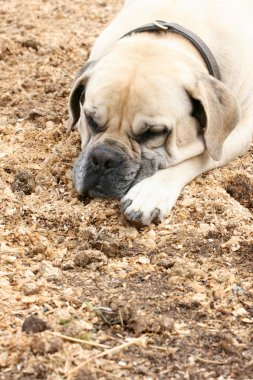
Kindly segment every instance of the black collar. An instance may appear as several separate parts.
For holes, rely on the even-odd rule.
[[[183,36],[195,46],[201,55],[208,69],[210,74],[216,78],[216,79],[221,80],[221,77],[219,68],[215,58],[211,51],[201,38],[194,33],[190,31],[178,24],[174,23],[170,23],[160,20],[158,20],[153,23],[146,24],[129,32],[120,38],[130,36],[136,33],[161,31],[177,33]]]

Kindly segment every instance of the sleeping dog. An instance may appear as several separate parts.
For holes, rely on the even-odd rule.
[[[82,141],[82,151],[74,166],[73,177],[76,189],[80,194],[95,197],[108,197],[120,199],[123,211],[128,219],[147,225],[154,220],[163,220],[174,205],[183,187],[201,173],[222,166],[231,160],[246,153],[252,141],[253,125],[253,22],[253,0],[127,0],[119,13],[96,41],[88,61],[77,75],[70,98],[70,129],[77,125]]]

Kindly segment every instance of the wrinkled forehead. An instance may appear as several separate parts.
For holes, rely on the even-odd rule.
[[[127,120],[130,125],[137,130],[142,127],[144,120],[151,122],[165,122],[165,118],[171,124],[190,111],[190,103],[187,94],[178,78],[166,78],[157,71],[145,68],[137,70],[127,67],[112,69],[109,71],[107,66],[98,68],[95,74],[89,80],[87,86],[84,106],[86,111],[91,112],[100,118],[101,122],[106,123],[113,120],[117,123],[121,120]]]

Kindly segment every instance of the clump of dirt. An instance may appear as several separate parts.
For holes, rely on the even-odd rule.
[[[252,210],[253,208],[253,181],[247,176],[243,174],[238,174],[232,178],[228,183],[226,187],[226,191],[243,206],[247,208]]]
[[[26,319],[25,320],[22,325],[22,331],[28,333],[35,333],[42,332],[48,329],[48,326],[46,322],[39,318],[35,315],[32,315]]]
[[[11,186],[12,191],[14,192],[18,191],[22,192],[26,195],[30,195],[33,191],[34,193],[35,185],[35,181],[33,176],[32,173],[26,171],[22,171],[18,173],[17,174]]]
[[[30,344],[31,349],[32,351],[35,355],[39,355],[54,354],[62,350],[63,346],[62,340],[60,338],[54,337],[50,337],[44,338],[37,335],[32,340]]]

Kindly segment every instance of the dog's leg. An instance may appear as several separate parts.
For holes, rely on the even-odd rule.
[[[207,152],[171,167],[159,171],[151,177],[145,179],[133,187],[121,200],[123,210],[127,219],[140,222],[145,225],[150,224],[154,218],[161,220],[165,218],[175,204],[184,186],[190,182],[200,174],[209,170],[220,167],[239,156],[244,155],[249,148],[252,139],[253,127],[252,119],[246,123],[241,122],[230,135],[224,143],[222,159],[219,161],[214,161]]]

